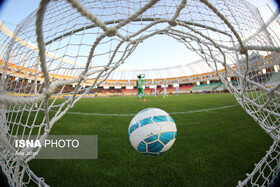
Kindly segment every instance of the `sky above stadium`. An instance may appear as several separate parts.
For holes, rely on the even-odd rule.
[[[123,69],[133,70],[134,69],[146,69],[153,68],[153,69],[166,67],[175,66],[186,64],[199,60],[199,56],[188,56],[188,53],[185,52],[186,48],[181,44],[167,36],[156,36],[149,39],[145,40],[142,45],[139,45],[135,51],[120,68]],[[7,0],[3,2],[0,8],[0,20],[13,32],[16,26],[16,25],[26,17],[38,7],[40,2],[39,0]],[[277,6],[273,0],[247,0],[252,4],[258,8],[260,12],[263,17],[264,21],[268,20],[271,13],[270,8],[275,12]],[[267,4],[271,7],[269,8],[266,4]]]

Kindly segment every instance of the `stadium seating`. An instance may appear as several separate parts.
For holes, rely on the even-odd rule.
[[[266,86],[273,86],[277,84],[275,83],[279,83],[280,77],[280,71],[278,72],[272,72],[270,79],[267,81]]]
[[[213,91],[217,88],[221,86],[223,84],[220,82],[215,83],[207,84],[197,85],[192,88],[192,90],[194,93],[201,92],[209,92]]]
[[[188,76],[178,77],[163,78],[151,79],[146,79],[145,83],[146,87],[144,91],[146,95],[154,95],[154,88],[148,88],[149,85],[158,86],[157,90],[157,94],[163,94],[164,89],[160,86],[164,84],[168,86],[166,90],[167,93],[176,93],[176,89],[173,84],[179,85],[179,89],[177,90],[179,94],[186,94],[190,93],[191,88],[193,93],[223,92],[227,90],[226,86],[221,82],[219,82],[219,79],[214,71],[206,73]],[[12,92],[16,91],[19,93],[31,93],[34,88],[32,85],[36,79],[38,83],[37,93],[41,93],[44,87],[44,84],[39,84],[43,82],[43,78],[40,73],[36,78],[33,76],[28,76],[32,73],[33,75],[35,71],[34,69],[24,67],[24,64],[20,66],[8,62],[5,70],[7,77],[13,81],[7,88],[7,92]],[[136,83],[136,79],[128,80],[118,80],[110,79],[99,85],[99,87],[92,90],[89,94],[98,94],[102,96],[110,96],[133,95],[137,95]],[[279,82],[280,78],[280,72],[274,72],[271,65],[275,60],[278,56],[274,54],[269,55],[262,58],[258,57],[253,64],[254,66],[256,63],[261,64],[261,68],[266,68],[264,64],[270,68],[266,74],[258,73],[253,77],[256,79],[260,79],[263,84],[268,87],[275,86]],[[61,80],[67,80],[76,78],[78,77],[71,77],[64,75],[56,74],[52,73],[50,76],[52,81]],[[64,87],[64,93],[70,93],[74,91],[75,87],[74,85],[68,85]],[[82,87],[90,87],[95,80],[89,79],[83,83]],[[218,71],[222,74],[226,71],[223,69]],[[0,63],[4,66],[4,61],[0,59]],[[0,76],[4,71],[3,67],[0,71]],[[232,80],[232,84],[237,84],[236,80]],[[206,84],[209,80],[215,83]],[[60,88],[58,88],[55,93],[59,93]],[[202,85],[195,85],[198,81]],[[102,80],[98,80],[99,83]],[[108,89],[105,89],[105,85]],[[122,89],[118,89],[119,86]],[[233,79],[235,79],[233,75]],[[24,90],[21,88],[25,88]]]

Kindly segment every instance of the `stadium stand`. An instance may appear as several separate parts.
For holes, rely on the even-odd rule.
[[[150,86],[157,86],[157,94],[163,94],[163,89],[160,85],[167,85],[166,93],[176,93],[176,89],[174,86],[175,84],[179,85],[178,92],[177,94],[186,94],[190,93],[190,89],[192,89],[193,93],[200,93],[227,92],[227,88],[222,82],[218,81],[218,77],[212,72],[208,74],[204,73],[200,75],[169,78],[167,79],[147,79],[145,83],[145,94],[150,95],[154,95],[154,88],[150,88]],[[108,80],[98,88],[94,88],[91,93],[97,96],[120,96],[124,95],[129,96],[133,96],[137,95],[136,80],[112,80]],[[18,90],[18,92],[27,94],[31,92],[32,85],[34,82],[36,77],[29,77],[29,79],[26,78],[26,74],[31,71],[35,71],[32,69],[28,69],[8,63],[8,71],[10,72],[9,79],[14,80],[7,90]],[[272,70],[268,70],[268,72],[263,74],[259,74],[258,72],[251,72],[252,76],[253,76],[261,82],[268,87],[275,85],[280,79],[280,72],[269,72]],[[41,94],[44,87],[40,75],[37,79],[37,92]],[[72,93],[76,87],[74,85],[67,85],[64,89],[64,93]],[[58,75],[52,74],[53,81],[55,79],[61,79],[66,80],[70,77],[57,74]],[[94,80],[89,80],[85,83],[85,87],[89,87]],[[216,81],[209,84],[206,83],[206,80]],[[237,80],[232,80],[232,84],[237,84]],[[60,88],[57,88],[56,93],[59,93]],[[198,81],[202,85],[196,85]],[[233,76],[232,79],[236,79]],[[121,87],[118,89],[115,87]]]
[[[207,84],[197,85],[192,88],[192,90],[194,93],[201,92],[211,92],[221,85],[222,83],[220,82],[215,83]]]
[[[157,94],[163,94],[163,85],[167,86],[166,93],[189,94],[191,88],[193,93],[213,93],[226,92],[228,91],[226,87],[219,79],[219,78],[214,71],[206,73],[198,74],[188,76],[164,78],[146,79],[145,85],[146,87],[144,91],[146,95],[155,95],[155,91],[153,87],[156,86]],[[268,87],[274,86],[280,81],[279,65],[274,62],[278,61],[279,55],[275,54],[270,54],[264,57],[258,56],[256,54],[252,54],[250,58],[250,65],[254,68],[249,73],[252,78]],[[22,66],[13,64],[8,62],[5,70],[7,75],[10,80],[13,80],[12,84],[8,85],[7,91],[16,91],[19,93],[27,94],[32,92],[34,82],[37,81],[37,93],[41,93],[44,87],[42,75],[40,73],[36,78],[33,76],[28,76],[31,72],[35,73],[35,69],[29,68]],[[129,95],[133,96],[137,95],[136,83],[136,79],[108,79],[97,88],[92,89],[91,94],[98,96],[116,96]],[[58,80],[67,80],[77,78],[58,74],[51,74],[50,76],[53,81]],[[64,89],[64,93],[71,93],[75,90],[75,85],[67,85]],[[95,80],[89,79],[82,85],[86,88],[90,87]],[[236,78],[232,76],[232,84],[237,84]],[[218,73],[224,74],[226,70],[222,69]],[[62,89],[58,88],[56,90],[56,95]],[[3,67],[0,71],[0,75],[4,72]],[[3,66],[4,63],[0,58],[0,62]],[[180,86],[176,91],[175,85]],[[243,63],[242,59],[240,63]],[[99,83],[102,80],[98,80]],[[199,81],[199,85],[197,85]]]
[[[276,83],[279,83],[280,77],[280,72],[272,72],[270,77],[266,84],[266,86],[270,86],[268,87],[276,85]]]

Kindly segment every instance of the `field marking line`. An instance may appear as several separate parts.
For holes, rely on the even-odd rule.
[[[234,104],[236,105],[230,105],[219,107],[204,109],[190,111],[178,112],[172,112],[168,113],[171,115],[176,114],[183,114],[192,113],[205,112],[214,110],[218,110],[228,108],[230,108],[235,107],[240,105],[238,104]],[[95,113],[90,113],[74,112],[68,112],[66,114],[84,115],[101,116],[134,116],[137,114],[111,114]],[[57,111],[52,111],[55,112]]]
[[[238,104],[234,104],[236,105],[230,105],[219,107],[204,109],[190,111],[180,112],[171,112],[168,114],[181,114],[192,113],[205,112],[209,111],[222,109],[235,107],[236,106],[241,106]]]

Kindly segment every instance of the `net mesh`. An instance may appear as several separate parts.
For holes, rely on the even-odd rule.
[[[251,185],[268,185],[275,175],[279,161],[279,121],[280,117],[279,66],[279,17],[277,12],[268,22],[264,23],[257,9],[249,3],[243,0],[193,0],[171,1],[167,0],[133,1],[126,0],[106,1],[79,1],[75,0],[61,1],[43,0],[38,9],[22,21],[17,27],[14,33],[9,32],[5,26],[1,23],[0,42],[1,73],[0,120],[0,162],[3,172],[7,175],[10,186],[27,185],[32,180],[39,185],[46,185],[42,179],[38,177],[29,169],[28,164],[35,156],[24,156],[16,155],[16,151],[28,151],[39,152],[40,148],[35,149],[29,148],[21,149],[15,147],[15,141],[26,136],[36,135],[42,143],[48,135],[53,125],[82,97],[92,93],[92,89],[101,85],[117,67],[124,63],[139,45],[147,39],[159,35],[169,36],[185,46],[187,50],[200,56],[204,61],[197,63],[202,70],[209,71],[209,68],[216,73],[247,113],[273,138],[274,142],[265,156],[255,167],[252,173],[247,175],[246,179],[238,182],[238,186]],[[237,77],[236,82],[232,81],[230,77]]]

